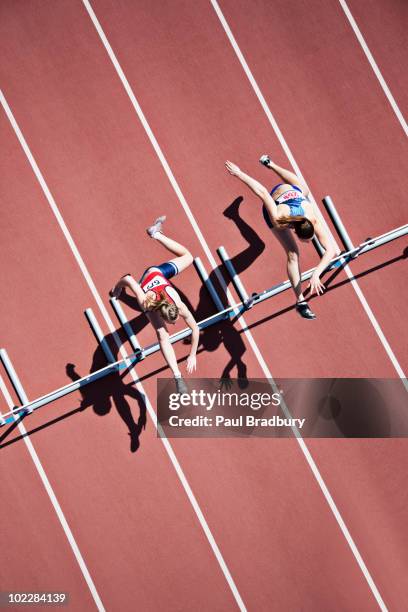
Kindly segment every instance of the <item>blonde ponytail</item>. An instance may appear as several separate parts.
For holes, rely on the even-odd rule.
[[[166,295],[164,291],[161,291],[159,296],[147,296],[145,303],[146,310],[151,311],[159,311],[162,318],[166,321],[170,323],[174,322],[178,318],[179,312],[178,307],[173,303],[169,302]]]

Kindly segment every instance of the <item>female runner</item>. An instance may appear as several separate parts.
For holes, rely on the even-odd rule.
[[[229,172],[247,185],[263,202],[263,215],[267,224],[286,252],[288,276],[296,296],[296,310],[303,318],[315,320],[316,316],[311,310],[302,292],[301,285],[301,275],[299,263],[299,251],[291,229],[303,243],[309,241],[316,236],[325,250],[323,255],[311,278],[309,286],[311,290],[311,295],[315,291],[318,296],[324,291],[324,286],[320,280],[320,275],[334,256],[336,251],[334,243],[318,218],[313,203],[307,200],[309,192],[307,185],[294,174],[271,161],[268,155],[263,155],[259,161],[268,168],[274,170],[283,182],[275,186],[270,193],[263,185],[253,178],[241,171],[239,167],[229,161],[225,162]]]
[[[167,217],[163,216],[157,219],[153,225],[146,230],[149,236],[160,243],[176,257],[160,265],[147,268],[138,283],[130,273],[122,277],[116,284],[110,292],[111,297],[119,297],[123,289],[128,288],[134,293],[140,306],[155,329],[162,353],[176,380],[177,393],[188,393],[188,389],[181,375],[166,324],[174,324],[181,316],[192,331],[192,338],[190,354],[187,360],[187,372],[192,373],[196,368],[196,355],[199,339],[199,328],[193,316],[181,299],[177,291],[168,280],[184,270],[194,261],[191,253],[183,246],[162,233],[162,225]]]

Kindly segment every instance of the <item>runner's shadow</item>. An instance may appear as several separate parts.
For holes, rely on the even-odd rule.
[[[219,345],[224,345],[230,357],[219,376],[222,386],[230,387],[232,373],[235,368],[239,386],[243,388],[247,386],[247,366],[243,359],[246,347],[241,334],[234,326],[235,320],[227,319],[218,324],[204,329],[201,333],[200,344],[205,351],[212,352],[218,349]],[[240,273],[252,265],[265,249],[265,245],[258,235],[242,218],[239,213],[239,207],[244,199],[238,196],[224,211],[224,216],[234,221],[241,235],[249,245],[244,250],[230,258],[237,272]],[[194,308],[185,294],[178,287],[181,296],[198,321],[208,317],[208,307],[209,295],[204,283],[200,287],[198,305]],[[227,286],[232,282],[222,263],[208,275],[210,280],[215,287],[219,295],[224,297],[224,292],[219,283],[219,276],[222,276]],[[191,338],[187,338],[185,344],[191,343]],[[227,306],[224,298],[222,303]]]
[[[27,419],[30,415],[21,415],[0,437],[0,449],[31,435],[83,411],[91,407],[98,416],[103,416],[109,413],[113,404],[121,418],[127,426],[129,431],[131,452],[136,452],[140,445],[140,436],[146,425],[146,405],[144,395],[135,388],[133,383],[124,383],[123,379],[129,371],[128,368],[121,371],[113,372],[97,381],[97,384],[91,383],[78,389],[82,398],[79,407],[70,410],[24,433],[8,439],[16,429],[19,422]],[[107,366],[107,360],[99,344],[93,355],[90,373]],[[66,368],[66,373],[73,383],[83,377],[77,371],[73,363],[67,363]],[[115,353],[116,344],[113,340],[112,335],[108,335],[106,338],[113,353]],[[139,415],[136,422],[133,416],[132,407],[136,402]],[[123,334],[122,330],[118,330],[118,335]]]
[[[129,370],[125,368],[124,372],[117,371],[99,380],[97,385],[91,384],[79,388],[82,399],[79,408],[82,411],[91,406],[97,416],[103,416],[109,413],[113,404],[122,420],[126,424],[130,438],[130,452],[136,452],[140,445],[140,436],[146,425],[146,407],[144,395],[135,388],[134,382],[126,383],[123,380]],[[99,344],[93,356],[90,373],[100,369],[107,365],[106,358]],[[74,364],[68,363],[66,367],[66,373],[73,382],[83,377],[76,371]],[[118,359],[118,349],[110,333],[105,338],[109,344],[116,359]],[[133,416],[130,400],[134,400],[138,407],[139,416],[136,422]]]

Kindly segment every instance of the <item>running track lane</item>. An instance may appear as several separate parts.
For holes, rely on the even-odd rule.
[[[220,5],[242,51],[279,125],[283,125],[285,137],[315,196],[331,195],[355,244],[407,222],[406,210],[401,197],[408,187],[407,171],[408,145],[406,137],[339,4],[318,1],[308,4],[278,1],[274,3],[272,20],[269,2],[255,2],[248,16],[244,2],[223,0]],[[405,310],[407,292],[399,281],[405,272],[406,262],[402,259],[385,268],[384,274],[367,274],[362,287],[371,307],[405,372],[408,368],[407,335],[401,328],[399,315]],[[373,256],[373,265],[393,259],[401,254],[407,243],[406,239],[382,249],[379,255]],[[397,67],[397,59],[390,53],[380,56],[384,78]],[[369,268],[366,258],[351,268],[357,273]],[[391,19],[396,30],[397,14],[402,21],[404,9],[401,4]],[[390,315],[390,295],[394,316]],[[279,39],[279,53],[274,43]]]
[[[259,527],[255,521],[251,521],[246,533],[246,542],[242,542],[242,528],[247,524],[248,518],[241,519],[240,526],[237,533],[236,523],[231,523],[231,517],[232,513],[223,513],[222,517],[215,518],[223,518],[218,528],[222,533],[224,526],[229,528],[223,535],[224,540],[227,540],[230,534],[228,530],[232,530],[235,540],[235,546],[231,548],[230,544],[229,556],[236,556],[238,548],[239,555],[237,559],[233,559],[237,565],[241,564],[244,569],[242,570],[246,575],[249,571],[244,565],[245,558],[248,563],[248,552],[251,552],[252,555],[258,552],[253,550],[252,533],[255,528],[259,532]],[[242,445],[239,453],[237,455],[238,448],[234,442],[233,448],[234,454],[230,460],[234,466],[235,472],[235,479],[231,479],[232,473],[226,473],[225,477],[225,481],[221,479],[209,492],[210,496],[214,496],[214,500],[218,508],[219,499],[222,499],[221,492],[225,483],[230,485],[238,480],[239,488],[236,490],[232,490],[237,498],[232,505],[236,508],[240,506],[238,503],[242,496],[241,488],[246,484],[240,475],[240,465],[239,460],[242,455]],[[342,576],[350,574],[350,580],[357,590],[361,589],[364,594],[364,598],[367,598],[366,586],[359,575],[355,573],[354,569],[349,567],[349,554],[344,542],[339,536],[335,526],[335,541],[334,548],[336,557],[345,557],[345,564],[342,568]],[[268,588],[259,588],[259,593],[251,593],[251,587],[247,586],[246,588],[249,592],[250,602],[253,598],[255,601],[260,600],[264,602],[270,601],[272,594],[267,591],[270,589],[270,575],[266,576],[259,572],[258,583],[263,587],[266,580]],[[245,517],[253,515],[259,504],[260,489],[264,487],[264,478],[260,478],[255,484],[256,497],[253,501],[250,494],[246,499],[246,503],[248,506],[245,513]],[[323,519],[319,520],[319,525],[325,524],[327,532],[331,532],[333,528],[333,522],[331,517],[328,513],[320,494],[316,489],[316,486],[313,482],[314,489],[316,492],[316,503],[320,506],[323,513]],[[88,438],[83,449],[83,456],[78,448],[75,454],[78,459],[78,466],[76,469],[81,470],[86,457],[93,452],[97,455],[98,463],[101,462],[100,450],[98,453],[92,445],[92,451],[88,448],[91,442]],[[298,479],[303,482],[308,475],[307,469],[303,461],[299,461],[299,457],[297,449],[295,448],[295,454],[297,465],[295,470],[300,470],[300,476],[293,479],[294,484]],[[329,588],[322,590],[319,586],[319,591],[313,595],[313,585],[311,584],[308,589],[304,589],[310,594],[308,596],[315,599],[318,597],[320,601],[326,601],[330,596]],[[83,488],[78,493],[78,497],[81,499],[84,510],[88,515],[92,514],[89,507],[85,501],[87,497],[85,489],[89,487],[89,477],[84,481],[82,476]],[[310,542],[314,534],[317,526],[314,522],[316,519],[311,520],[305,517],[303,519],[302,529],[310,534],[308,539]],[[304,493],[294,486],[293,494],[290,498],[296,500],[295,507],[298,508],[301,503],[301,499]],[[190,577],[184,573],[184,578],[189,586],[188,588],[195,589],[194,597],[200,598],[200,594]],[[72,455],[74,449],[69,449],[67,443],[60,439],[56,438],[58,446],[58,448],[64,448],[67,452],[68,457]],[[33,425],[41,423],[45,416],[44,410],[34,415],[31,422]],[[295,545],[296,551],[291,554],[287,562],[290,566],[292,565],[293,555],[298,553],[299,549],[299,542],[292,542],[291,551]],[[215,458],[215,466],[220,470],[220,465],[226,461],[225,452],[221,456]],[[269,530],[265,523],[264,533],[257,535],[260,543],[262,537],[264,547]],[[98,532],[96,535],[92,529],[88,537],[100,540],[100,532],[101,526],[98,521]],[[106,465],[102,462],[104,472],[102,480],[115,478],[111,472],[106,473]],[[246,479],[248,486],[252,483],[253,467],[246,473]],[[280,488],[282,492],[287,491],[287,487],[281,470],[280,477],[281,481]],[[76,480],[81,478],[78,472],[72,473],[71,461],[69,461],[70,477]],[[284,564],[275,570],[278,574],[284,576],[287,571]],[[58,474],[52,473],[52,480],[61,480],[61,466],[59,466]],[[67,496],[61,493],[64,504],[64,508],[68,506],[67,512],[72,509],[67,501]],[[117,492],[116,493],[111,490],[109,493],[116,502],[122,496]],[[215,472],[211,467],[205,467],[205,477],[208,482],[209,473]],[[211,588],[216,592],[218,591],[217,586],[214,580],[209,580],[207,584],[211,584]],[[17,357],[17,366],[22,370],[23,357]],[[301,600],[303,596],[303,589],[298,592],[294,596],[297,600]],[[201,453],[200,456],[196,455],[195,460],[196,463],[203,462],[203,457]],[[316,509],[313,502],[312,509],[309,508],[309,513],[316,516]],[[101,575],[99,567],[94,567],[96,579]],[[146,177],[142,172],[145,182],[152,183],[152,180],[147,173]],[[84,234],[84,242],[87,243],[89,234],[85,227]],[[220,451],[213,445],[208,449],[214,454],[216,450],[220,455]],[[84,516],[81,516],[81,526],[88,526],[88,522],[84,520]],[[264,561],[259,568],[251,568],[252,573],[266,566]],[[156,473],[160,475],[160,479],[163,478],[164,471],[159,468]],[[122,471],[127,469],[127,466],[123,467],[121,464],[122,469],[116,469],[115,473],[122,473]],[[106,440],[104,439],[99,441],[104,450],[106,446]],[[255,375],[258,373],[255,366],[249,373]],[[286,461],[288,457],[288,451],[284,449],[284,460]],[[309,568],[304,578],[310,581]],[[134,251],[133,239],[131,256],[135,258]],[[40,444],[42,455],[44,450],[41,446],[39,435],[37,444]],[[277,490],[277,483],[273,492],[273,499],[276,494]],[[155,572],[164,571],[156,566]],[[154,367],[154,360],[150,360],[151,367]],[[213,358],[211,365],[213,370],[215,362]],[[77,435],[75,438],[75,444],[79,444]],[[149,497],[149,505],[155,502]],[[294,445],[293,441],[289,441],[293,450]],[[110,234],[109,239],[113,241],[114,236]],[[116,558],[117,552],[113,551],[113,557]],[[111,595],[104,593],[105,599]],[[278,484],[279,479],[279,472],[276,479]],[[143,243],[140,248],[146,249]],[[123,487],[123,476],[120,483]],[[308,544],[306,547],[306,554],[309,548]],[[58,405],[53,407],[58,411]],[[132,557],[127,554],[127,560]],[[301,524],[300,518],[296,523]],[[67,494],[72,493],[69,488]],[[287,598],[283,592],[281,596]],[[63,437],[64,433],[61,429],[61,434]],[[270,506],[273,500],[272,498],[269,503]],[[209,504],[209,499],[204,500]],[[102,576],[102,578],[107,579],[107,576]],[[52,440],[49,442],[52,447]],[[101,561],[104,557],[101,554]],[[188,560],[191,562],[191,555]],[[117,587],[117,580],[114,585]],[[118,265],[117,260],[114,265]],[[116,464],[114,464],[113,468],[116,468]],[[104,521],[102,516],[102,526]],[[266,551],[269,555],[270,551],[266,550]],[[106,580],[102,580],[103,585]],[[79,524],[76,528],[80,529]],[[275,584],[279,583],[276,579]],[[56,265],[60,262],[54,262]],[[128,259],[130,262],[130,254]],[[147,548],[147,544],[143,546]],[[145,556],[144,561],[147,561]],[[104,433],[106,438],[106,431]],[[121,264],[124,265],[122,260]],[[91,469],[87,466],[88,470]],[[222,361],[225,363],[225,359]],[[296,535],[294,533],[292,537]],[[264,498],[262,501],[265,502]],[[151,456],[149,460],[151,461]],[[78,482],[76,486],[78,487]],[[202,572],[201,579],[202,581]]]
[[[206,187],[208,183],[208,174],[207,165],[202,163],[202,158],[205,153],[205,148],[202,143],[206,144],[207,140],[215,134],[223,134],[224,140],[230,141],[234,138],[229,134],[225,139],[225,125],[221,130],[219,124],[214,128],[214,121],[203,115],[199,116],[201,120],[195,132],[190,124],[185,128],[185,132],[189,134],[188,144],[190,144],[190,148],[186,154],[184,148],[184,155],[180,150],[176,151],[171,147],[172,143],[179,144],[180,140],[187,142],[187,138],[183,138],[183,126],[188,115],[186,111],[187,104],[183,105],[181,101],[181,96],[175,99],[175,103],[172,107],[170,96],[166,96],[166,108],[156,104],[149,107],[148,118],[154,117],[153,126],[159,125],[161,137],[160,141],[166,143],[167,147],[166,151],[171,150],[171,160],[175,159],[178,154],[183,156],[183,170],[176,174],[178,176],[183,172],[186,176],[191,177],[191,183],[194,183],[198,187],[194,193],[196,197],[192,197],[191,192],[187,192],[189,201],[194,202],[200,201],[200,197],[197,191],[197,189],[202,189],[203,183]],[[372,364],[374,375],[384,374],[392,371],[384,364],[380,369],[380,360],[378,354],[378,349],[375,349],[372,361],[366,358],[370,351],[366,344],[367,340],[360,324],[358,324],[360,334],[357,339],[361,342],[361,347],[355,344],[356,339],[355,332],[352,342],[348,343],[347,338],[344,338],[343,345],[348,354],[344,356],[340,365],[336,368],[339,372],[339,366],[343,368],[348,369],[347,373],[358,374],[361,370],[366,376],[370,369],[370,361]],[[194,62],[194,58],[189,62],[185,62],[185,71],[178,78],[172,73],[167,72],[168,83],[163,84],[163,78],[160,79],[160,86],[162,91],[165,85],[169,85],[168,92],[177,88],[183,90],[183,94],[186,95],[185,84],[189,83],[189,92],[193,91],[188,102],[190,108],[198,108],[197,98],[193,96],[196,93],[204,97],[205,87],[208,81],[210,71],[206,69],[206,63],[201,59],[207,56],[208,52],[207,48],[195,49],[195,57],[200,57],[199,72],[195,81],[199,81],[199,90],[196,92],[193,79],[191,78],[193,69],[197,70],[197,66]],[[135,79],[135,90],[138,91],[137,83],[141,82],[141,76],[139,69],[143,70],[143,82],[149,82],[149,89],[141,91],[142,106],[146,111],[146,106],[145,102],[148,95],[150,100],[158,97],[159,85],[157,81],[153,78],[148,79],[148,75],[152,73],[157,74],[157,67],[160,61],[158,57],[160,54],[165,57],[167,62],[169,57],[167,53],[163,53],[162,48],[158,48],[156,53],[152,58],[153,50],[149,47],[149,57],[142,55],[142,60],[137,66],[139,79]],[[129,29],[124,28],[116,32],[116,38],[113,31],[113,27],[107,26],[108,36],[117,52],[128,77],[132,74],[132,68],[136,71],[136,66],[131,63],[130,56],[134,57],[138,55],[135,49],[135,39],[140,45],[139,52],[145,42],[143,38],[142,34],[139,30],[136,37],[132,26],[132,41],[131,54],[128,49],[129,64],[126,64],[124,44],[123,41],[129,44]],[[387,513],[382,516],[381,525],[377,524],[378,531],[379,535],[378,539],[382,547],[387,541],[391,546],[391,551],[395,543],[394,531],[388,523],[388,515]],[[359,449],[355,448],[355,452],[361,466],[362,472],[366,472],[367,488],[367,499],[372,499],[372,489],[373,483],[369,473],[372,463],[373,455],[379,450],[372,448],[373,452],[367,454],[364,461],[361,460]],[[185,24],[183,23],[177,31],[177,40],[183,40],[184,45],[180,44],[180,54],[177,58],[180,66],[183,52],[188,46],[182,36],[188,37],[189,36],[194,37],[194,41],[197,46],[197,30],[194,29],[190,20],[189,26],[184,33],[180,31]],[[399,457],[396,455],[394,463],[391,460],[391,468],[388,462],[384,469],[384,473],[381,480],[385,492],[388,491],[390,486],[389,475],[392,470],[392,464],[396,468],[399,464]],[[404,556],[403,547],[399,547],[397,542],[398,553],[396,556],[398,559],[398,566],[400,573],[404,565]],[[213,99],[214,93],[222,88],[215,86],[213,79],[208,85],[208,90],[212,89],[206,100]],[[153,23],[147,24],[143,21],[140,28],[147,32],[151,31],[153,27]],[[173,132],[171,129],[174,125],[177,114],[176,105],[179,109],[179,116],[183,114],[183,119],[175,126]],[[343,332],[348,326],[344,316],[339,322],[339,328]],[[211,154],[217,153],[222,147],[222,143],[217,142],[217,146],[211,146]],[[135,22],[131,17],[130,11],[124,20],[134,26]],[[110,13],[110,23],[118,24],[118,14],[113,17]],[[191,167],[191,161],[199,170],[199,176],[194,176],[194,168]],[[327,368],[334,364],[332,359],[332,364],[326,362],[323,365],[323,372],[327,372]],[[230,87],[229,94],[232,99],[236,99],[235,90]],[[172,22],[170,26],[168,23],[167,31],[174,33],[175,26]],[[218,99],[214,104],[221,114],[222,106]],[[309,361],[306,358],[306,364],[311,363],[316,364],[319,358],[314,355],[315,359]],[[359,349],[362,355],[358,355],[359,359],[354,363],[353,358]],[[197,15],[197,19],[202,26],[203,20],[202,15]],[[371,511],[368,505],[365,512],[360,513],[365,516]],[[291,368],[296,367],[296,361],[292,357],[291,364]],[[248,115],[251,116],[250,108],[248,104],[245,108]],[[275,326],[273,336],[275,342],[276,336],[280,337],[276,332]],[[395,516],[398,516],[398,504],[396,504],[395,512]],[[348,308],[353,311],[355,308],[348,303]],[[171,46],[173,53],[175,45],[173,40]],[[337,298],[339,303],[343,300],[341,295]],[[392,580],[392,572],[388,572],[389,579]],[[389,448],[389,443],[387,442],[384,450]],[[361,526],[361,520],[357,520],[358,526]],[[154,65],[156,69],[156,73],[151,69]],[[211,49],[213,53],[214,36]],[[395,491],[392,490],[394,497],[391,498],[395,500]],[[222,67],[222,62],[218,62],[217,65]],[[199,149],[197,151],[197,143],[200,143]],[[335,302],[333,307],[339,309]],[[163,13],[159,18],[163,21]],[[205,135],[203,132],[203,126],[205,126]],[[183,182],[183,189],[185,192],[185,185]],[[336,352],[340,348],[336,345]],[[365,542],[368,543],[368,538],[365,538]],[[214,189],[218,194],[220,190]],[[369,333],[372,331],[368,325]],[[362,485],[360,481],[357,488]],[[163,24],[163,30],[167,27]],[[251,133],[254,133],[254,129],[251,129]],[[254,311],[256,315],[260,311]],[[349,354],[352,348],[353,354]],[[156,37],[158,35],[156,26]],[[301,366],[305,367],[303,361]],[[148,62],[151,57],[151,64]],[[237,129],[235,133],[240,133]],[[192,148],[196,149],[193,153]],[[351,330],[354,326],[350,325]],[[379,567],[381,567],[381,558]],[[282,353],[281,350],[278,355]]]
[[[406,120],[408,113],[408,95],[403,76],[408,60],[408,51],[406,41],[406,25],[408,18],[408,5],[402,1],[390,3],[386,0],[347,0],[347,4],[359,29],[392,93]]]
[[[0,468],[0,475],[3,493],[0,514],[2,537],[2,562],[0,568],[0,580],[3,591],[18,592],[38,592],[45,591],[59,593],[69,593],[70,602],[81,602],[84,609],[94,609],[95,605],[90,592],[55,513],[50,511],[50,501],[24,443],[13,446],[9,453],[2,453]],[[2,443],[6,428],[2,428],[0,438]],[[5,404],[1,394],[1,406]]]
[[[224,529],[224,525],[227,529],[224,531],[223,538],[225,542],[229,539],[231,528],[235,543],[234,547],[229,544],[229,557],[239,557],[232,559],[237,566],[241,563],[242,571],[248,581],[248,568],[244,565],[244,561],[248,562],[250,552],[253,555],[258,553],[257,549],[261,544],[265,547],[270,530],[265,522],[263,532],[259,534],[259,526],[256,521],[250,520],[245,538],[245,542],[242,541],[242,528],[248,524],[248,517],[254,515],[258,506],[262,507],[261,501],[265,504],[265,498],[259,499],[261,493],[264,486],[264,478],[257,479],[255,486],[256,496],[253,498],[248,492],[246,496],[247,511],[240,520],[238,527],[235,523],[231,523],[231,517],[233,514],[233,508],[240,507],[239,502],[242,497],[241,487],[246,491],[253,480],[253,466],[251,469],[247,468],[244,481],[240,474],[241,470],[241,466],[239,460],[242,455],[242,444],[241,451],[237,454],[239,449],[234,442],[233,449],[234,454],[230,460],[235,470],[235,480],[232,473],[226,473],[220,481],[210,489],[209,496],[213,496],[216,514],[219,512],[219,499],[223,497],[219,494],[228,483],[230,489],[232,484],[238,480],[239,486],[238,490],[232,490],[236,499],[229,500],[231,507],[231,512],[224,512],[222,517],[216,515],[216,519],[222,519],[217,527],[221,533]],[[315,491],[314,495],[317,505],[322,508],[323,517],[319,518],[319,526],[324,525],[323,530],[328,533],[331,533],[334,526],[334,549],[336,558],[344,559],[339,563],[342,567],[342,576],[350,575],[350,582],[357,591],[364,593],[364,600],[367,599],[367,588],[360,575],[356,573],[354,567],[349,565],[349,553],[343,539],[339,537],[337,529],[333,524],[332,518],[329,514],[315,483],[311,483]],[[293,565],[293,557],[298,554],[299,550],[305,547],[305,554],[309,554],[309,542],[315,539],[316,528],[317,528],[316,518],[308,515],[315,514],[316,510],[313,502],[312,507],[306,509],[304,517],[297,519],[297,523],[301,525],[301,529],[308,534],[308,542],[299,545],[296,534],[292,534],[292,539],[287,560],[288,568],[282,561],[280,566],[275,569],[276,577],[274,591],[279,581],[283,579],[288,569]],[[269,601],[272,595],[270,583],[270,574],[267,578],[260,570],[266,566],[266,558],[261,559],[261,565],[250,567],[250,578],[258,572],[257,581],[260,586],[265,588],[261,588],[256,592],[256,585],[251,587],[249,581],[246,587],[250,601],[260,601],[265,603]],[[295,484],[297,480],[304,482],[305,478],[310,478],[309,474],[303,460],[300,460],[297,449],[291,440],[288,448],[292,447],[292,452],[295,458],[293,462],[295,471],[299,470],[301,474],[293,479],[293,488],[291,498],[297,513],[299,507],[301,507],[301,499],[304,494]],[[331,596],[329,588],[319,588],[317,592],[313,593],[313,583],[305,590],[309,593],[308,597],[313,601],[317,600],[321,602],[328,600]],[[279,478],[282,495],[287,488],[282,469],[277,475],[272,499],[268,500],[268,505],[271,505],[276,494]],[[217,452],[221,455],[215,458],[215,465],[219,471],[220,465],[224,464],[226,459],[225,452],[221,454],[217,447],[214,444],[208,448],[213,454]],[[298,603],[304,598],[303,589],[294,593],[293,597]],[[309,574],[310,568],[304,568],[308,571],[301,569],[299,573],[304,575],[304,579],[310,582],[312,576]],[[213,474],[215,469],[210,466],[206,467],[204,463],[205,471],[205,481],[208,481],[210,473]],[[89,233],[84,227],[84,241],[86,244],[89,240]],[[284,457],[282,464],[288,460],[288,450],[283,449]],[[32,417],[40,422],[43,414],[40,412]],[[254,548],[252,536],[255,531],[258,543]],[[191,581],[190,577],[184,576],[189,583],[189,588],[195,588]],[[134,241],[132,238],[132,250],[129,254],[128,261],[131,254],[134,258]],[[200,459],[202,462],[202,457],[195,456],[195,466]],[[249,373],[257,374],[256,365]],[[287,597],[283,591],[280,596],[287,601]],[[152,179],[147,175],[145,180],[151,183]],[[262,552],[267,553],[269,558],[270,552],[269,548]],[[211,582],[211,587],[216,589],[214,582]],[[114,236],[110,234],[109,239],[113,241]],[[211,372],[214,373],[214,360],[212,360],[213,367]],[[63,447],[62,441],[60,439],[59,446]],[[154,364],[154,360],[150,360],[149,364]],[[330,576],[328,576],[328,583],[331,582]],[[97,227],[100,228],[102,224],[100,222]],[[220,372],[219,366],[215,372]],[[118,267],[118,260],[114,263]],[[144,245],[140,245],[141,248],[145,249]],[[195,594],[199,598],[199,592]],[[107,221],[106,225],[111,225]],[[123,261],[119,262],[123,266]],[[286,516],[281,518],[286,520]],[[88,447],[85,451],[89,452]],[[205,501],[209,502],[208,497]],[[251,589],[255,589],[253,593]],[[106,187],[106,184],[101,186]],[[81,492],[84,498],[84,493]],[[110,242],[106,240],[107,244]]]
[[[107,608],[119,606],[130,610],[136,600],[141,607],[159,607],[164,597],[171,607],[190,605],[193,600],[211,599],[213,607],[231,607],[233,600],[161,443],[156,440],[154,430],[150,422],[141,440],[144,453],[130,455],[127,429],[118,415],[115,405],[127,416],[132,409],[134,420],[139,416],[139,405],[133,388],[110,377],[84,397],[89,408],[83,412],[77,412],[81,397],[70,396],[32,415],[26,422],[29,431],[76,409],[76,414],[52,427],[36,432],[33,441],[95,581],[101,586],[101,598]],[[90,304],[91,299],[78,272],[71,273],[72,256],[61,237],[57,246],[54,242],[60,231],[43,196],[38,193],[37,183],[9,126],[9,133],[3,140],[7,158],[18,162],[10,165],[4,201],[9,207],[10,232],[6,233],[4,261],[7,286],[14,287],[13,304],[25,328],[24,337],[16,325],[2,329],[2,341],[7,348],[30,398],[68,381],[64,366],[68,360],[76,364],[76,373],[85,374],[91,365],[102,366],[100,355],[95,352],[95,343],[82,315],[83,306]],[[26,517],[19,510],[19,490],[10,490],[10,502],[14,501],[15,519],[21,521]],[[19,457],[21,442],[4,447],[3,456],[10,456],[10,462]],[[39,577],[41,573],[41,550],[29,561]],[[26,268],[30,278],[26,283],[15,283],[18,268]],[[90,596],[80,591],[75,604],[85,610]],[[36,551],[36,536],[34,530],[26,536],[32,550]],[[9,320],[10,304],[3,304],[2,320]],[[48,338],[58,338],[59,345],[50,352]],[[32,478],[30,496],[35,496],[38,482]],[[56,318],[50,316],[48,306],[51,295]],[[205,593],[207,582],[215,588],[210,596]],[[24,462],[14,463],[14,469],[26,470]],[[112,559],[117,573],[112,581]],[[30,312],[30,325],[26,325],[26,312]],[[156,576],[160,576],[161,589],[157,589]],[[41,238],[33,239],[36,231],[41,231]],[[11,569],[18,572],[22,560]],[[27,220],[35,218],[34,228]],[[71,345],[71,336],[75,336],[75,346]],[[20,263],[17,267],[14,260],[17,255]],[[25,240],[30,230],[32,239]],[[73,589],[73,598],[80,589]],[[186,590],[185,581],[193,591]],[[48,253],[53,253],[51,265]],[[27,352],[27,337],[31,351]],[[98,419],[97,413],[107,416]],[[48,518],[52,527],[53,515]],[[63,568],[66,572],[69,558]],[[19,162],[26,167],[18,168]]]

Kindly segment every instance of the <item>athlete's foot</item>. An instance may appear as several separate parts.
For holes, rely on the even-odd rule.
[[[270,161],[271,161],[269,155],[265,154],[260,157],[259,162],[263,165],[267,167],[269,167]]]
[[[182,394],[188,394],[189,392],[188,388],[186,384],[186,383],[182,377],[179,377],[175,378],[177,393]]]
[[[316,319],[316,315],[313,313],[308,305],[308,304],[305,300],[296,303],[296,309],[302,318],[309,319],[311,320]]]
[[[132,453],[137,451],[140,445],[139,436],[139,432],[137,431],[133,431],[128,434],[129,435],[131,439],[130,450]]]
[[[154,235],[162,230],[162,226],[166,219],[166,218],[165,214],[156,219],[153,225],[146,229],[147,232],[150,237],[154,237]]]
[[[223,215],[228,218],[232,219],[236,219],[239,214],[239,207],[243,199],[242,197],[238,197],[224,210]]]

